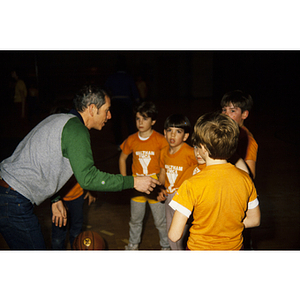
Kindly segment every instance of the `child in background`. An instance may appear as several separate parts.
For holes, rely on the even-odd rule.
[[[227,162],[227,159],[231,157],[236,150],[238,142],[239,130],[238,124],[228,117],[222,114],[216,113],[210,113],[199,118],[195,125],[192,138],[193,144],[197,146],[197,150],[206,163],[206,167],[199,173],[184,182],[178,190],[170,204],[175,211],[171,226],[168,234],[170,239],[174,242],[180,239],[184,231],[185,225],[192,212],[194,219],[187,245],[189,250],[240,250],[243,246],[243,239],[242,232],[245,227],[252,227],[259,226],[260,222],[260,213],[259,204],[255,187],[253,182],[248,174]]]
[[[256,164],[258,147],[257,143],[254,138],[250,131],[244,126],[244,121],[249,115],[249,113],[253,105],[253,101],[250,95],[246,94],[239,90],[234,90],[236,91],[229,92],[224,95],[221,100],[222,113],[225,114],[237,122],[240,128],[239,141],[237,149],[237,154],[245,161],[249,168],[253,179],[255,178],[256,168]]]
[[[164,124],[164,134],[169,144],[169,147],[164,148],[161,153],[160,163],[161,171],[159,178],[159,181],[164,184],[166,189],[161,192],[157,198],[160,202],[165,200],[165,205],[167,228],[169,230],[173,216],[174,211],[168,204],[172,199],[175,193],[181,184],[186,178],[184,174],[188,168],[197,164],[197,161],[194,154],[193,148],[184,142],[188,139],[191,129],[191,125],[187,117],[181,114],[174,114],[167,118]],[[185,243],[186,235],[184,235],[182,239],[175,243],[169,240],[170,245],[172,250],[185,250]],[[188,234],[188,225],[187,223],[185,233]]]
[[[169,146],[164,136],[152,129],[156,121],[158,113],[155,106],[152,102],[143,102],[136,110],[136,125],[138,132],[129,136],[121,145],[122,152],[119,159],[119,163],[120,173],[124,176],[126,176],[126,161],[129,155],[133,154],[132,171],[133,176],[150,176],[157,179],[160,172],[159,158],[162,148]],[[127,250],[138,250],[139,245],[141,240],[141,236],[146,208],[146,203],[148,202],[153,215],[154,223],[159,233],[161,249],[164,250],[169,250],[170,248],[168,240],[165,213],[165,205],[155,199],[157,197],[152,194],[148,195],[136,192],[134,197],[131,200],[131,211],[129,239],[129,244],[124,248]]]

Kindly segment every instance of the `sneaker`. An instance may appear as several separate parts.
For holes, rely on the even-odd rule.
[[[171,248],[169,247],[162,247],[161,250],[171,250]]]
[[[140,250],[138,248],[139,244],[129,244],[125,246],[125,250]]]

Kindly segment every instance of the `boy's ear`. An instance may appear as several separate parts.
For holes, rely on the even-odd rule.
[[[164,128],[164,135],[166,139],[166,130]]]
[[[249,113],[248,109],[247,111],[246,109],[242,114],[242,119],[244,120],[248,117]]]
[[[200,144],[200,147],[204,155],[208,154],[208,152],[204,145]]]
[[[152,127],[156,122],[156,120],[152,120],[151,125]]]
[[[185,133],[183,139],[183,141],[186,141],[188,139],[189,135],[189,133]]]

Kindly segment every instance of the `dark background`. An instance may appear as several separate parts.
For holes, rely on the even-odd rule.
[[[10,155],[20,141],[34,125],[49,114],[51,108],[55,106],[70,106],[74,95],[81,86],[88,83],[103,85],[109,75],[114,72],[117,59],[121,55],[126,56],[129,72],[134,78],[141,74],[146,81],[149,91],[148,99],[155,102],[159,111],[159,118],[154,128],[162,133],[162,125],[168,115],[179,112],[186,114],[193,125],[200,115],[208,111],[220,109],[219,105],[221,97],[225,92],[235,89],[240,89],[251,94],[255,104],[245,123],[254,136],[258,143],[257,175],[255,181],[259,196],[262,219],[260,227],[251,230],[253,249],[260,250],[300,250],[300,211],[299,108],[299,51],[0,51],[0,99],[1,103],[0,126],[0,161]],[[113,231],[116,235],[106,238],[110,249],[124,249],[124,239],[128,238],[129,203],[124,192],[118,193],[101,193],[98,200],[91,209],[85,208],[86,223],[98,232],[102,230]],[[29,121],[22,122],[14,118],[13,106],[10,85],[10,71],[17,68],[28,89],[32,84],[38,87],[39,93],[38,111],[36,117]],[[119,154],[111,132],[113,117],[100,132],[91,130],[91,138],[96,167],[103,171],[111,173],[119,173],[118,160]],[[149,216],[146,223],[141,249],[152,250],[159,247],[155,228]],[[43,229],[45,238],[50,246],[51,223],[48,202],[46,201],[36,209]],[[5,244],[0,238],[0,249],[5,249]]]
[[[273,112],[287,112],[292,113],[299,100],[299,77],[300,51],[0,51],[1,106],[4,107],[6,103],[11,70],[17,67],[28,88],[31,83],[37,84],[40,94],[40,99],[43,104],[48,105],[63,99],[70,99],[83,83],[95,83],[103,85],[108,76],[114,71],[114,67],[119,55],[126,56],[129,71],[133,76],[142,75],[146,81],[149,89],[149,99],[162,101],[166,98],[171,98],[175,101],[192,101],[203,98],[211,98],[217,108],[221,96],[226,92],[233,89],[241,89],[251,94],[255,102],[255,109]]]

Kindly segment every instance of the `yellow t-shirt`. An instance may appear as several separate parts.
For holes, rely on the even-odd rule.
[[[194,175],[195,175],[201,171],[206,167],[206,166],[205,162],[204,164],[198,164],[197,162],[197,164],[190,167],[184,172],[183,178],[185,178],[184,180],[188,179],[189,178]]]
[[[190,250],[238,250],[242,247],[243,241],[242,232],[244,228],[243,221],[245,213],[248,208],[248,202],[255,201],[258,203],[256,190],[253,182],[247,173],[237,168],[229,163],[224,164],[207,166],[199,173],[184,182],[178,190],[170,204],[171,207],[180,211],[186,209],[193,214],[194,219],[187,245]],[[176,203],[183,207],[176,208]]]
[[[16,103],[22,103],[24,102],[27,95],[27,89],[25,84],[24,81],[19,79],[16,84],[15,88],[15,92],[14,101]]]

